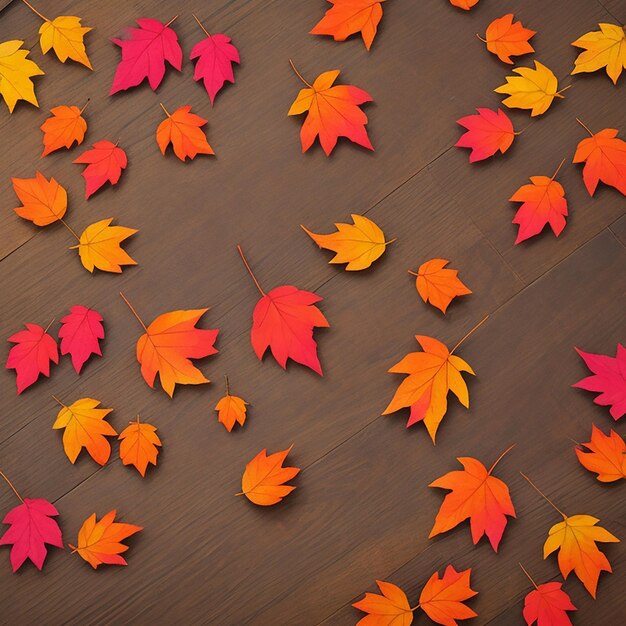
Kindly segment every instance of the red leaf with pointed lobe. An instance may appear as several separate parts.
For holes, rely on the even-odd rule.
[[[572,622],[566,612],[576,610],[569,597],[562,589],[562,583],[558,582],[552,582],[539,585],[525,597],[523,613],[524,618],[528,626],[530,626],[536,622],[538,626],[572,626]]]
[[[510,147],[516,134],[510,119],[500,108],[496,112],[486,108],[476,108],[478,114],[461,118],[456,122],[468,130],[460,138],[454,146],[471,149],[469,160],[472,163],[486,159],[492,156],[497,152],[505,153]]]
[[[110,182],[113,186],[119,182],[123,170],[127,165],[127,157],[125,152],[115,144],[107,140],[103,140],[93,144],[93,149],[87,151],[73,161],[73,163],[82,164],[88,164],[82,174],[85,179],[86,185],[85,198],[87,199],[107,182]]]
[[[70,313],[61,319],[61,327],[59,334],[61,351],[62,355],[70,354],[75,371],[79,374],[84,364],[92,354],[103,356],[98,341],[104,338],[103,318],[98,312],[81,305],[77,305],[70,308]]]

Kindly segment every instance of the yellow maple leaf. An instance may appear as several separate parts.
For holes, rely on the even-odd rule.
[[[512,70],[520,76],[506,76],[507,83],[496,88],[495,93],[510,94],[502,103],[508,107],[512,108],[531,109],[531,116],[537,116],[543,114],[550,106],[554,98],[564,98],[558,90],[558,80],[551,70],[539,62],[535,61],[535,69],[529,68],[517,68]]]
[[[20,49],[24,42],[20,40],[13,40],[0,43],[0,93],[4,99],[10,112],[12,113],[18,100],[24,100],[38,107],[38,102],[34,90],[34,85],[30,77],[45,74],[36,63],[26,58],[29,54],[29,50]]]
[[[70,247],[78,250],[82,264],[88,271],[93,272],[94,268],[109,272],[120,273],[123,265],[133,265],[138,264],[120,246],[121,242],[139,231],[135,229],[119,226],[109,226],[114,218],[110,218],[96,222],[87,227],[80,236],[78,245]]]
[[[575,60],[575,67],[571,75],[586,72],[594,72],[605,67],[607,74],[615,85],[622,72],[626,67],[626,33],[621,26],[605,23],[599,23],[600,30],[587,33],[572,43],[573,46],[584,49]]]

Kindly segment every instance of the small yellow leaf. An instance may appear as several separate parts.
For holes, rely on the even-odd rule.
[[[52,48],[59,60],[64,63],[68,58],[82,64],[90,69],[93,69],[86,52],[83,40],[86,33],[93,29],[81,26],[81,18],[73,16],[59,16],[52,20],[45,19],[39,30],[41,51],[45,54]]]
[[[36,63],[26,58],[30,51],[21,48],[24,42],[19,39],[0,43],[0,93],[4,99],[10,112],[12,113],[18,100],[24,100],[38,107],[38,102],[34,90],[34,85],[30,77],[45,74]]]
[[[139,231],[130,228],[119,226],[109,226],[114,218],[109,218],[95,223],[87,227],[80,236],[79,244],[70,249],[78,249],[81,261],[84,267],[91,272],[96,268],[105,271],[118,273],[122,271],[121,265],[134,265],[138,264],[121,248],[119,243]]]

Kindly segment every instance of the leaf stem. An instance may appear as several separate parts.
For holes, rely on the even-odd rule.
[[[564,157],[551,179],[552,181],[555,180],[555,179],[559,172],[566,160]]]
[[[564,96],[560,94],[563,92],[569,89],[574,85],[572,84],[571,84],[556,92],[554,95],[555,97],[564,98]]]
[[[242,248],[238,243],[237,248],[242,259],[244,264],[258,289],[260,293],[264,296],[266,296],[266,294],[261,287],[250,267],[245,257]]]
[[[229,376],[225,375],[226,394],[227,396],[231,395],[229,393],[229,382],[228,377]]]
[[[296,68],[292,60],[290,59],[289,58],[289,62],[293,70],[303,83],[309,87],[309,88],[313,89],[312,85],[306,81]]]
[[[211,37],[210,33],[209,33],[200,21],[196,15],[192,13],[192,15],[195,20],[206,35],[207,37]]]
[[[51,394],[51,396],[58,404],[64,408],[66,408],[68,407],[53,394]]]
[[[397,237],[394,238],[388,241],[384,242],[384,245],[387,246],[397,241]]]
[[[476,33],[476,37],[481,41],[486,44],[488,43],[486,39],[482,38],[478,33]]]
[[[178,15],[175,15],[168,23],[164,25],[164,29],[170,26],[178,17]]]
[[[66,221],[61,218],[58,218],[59,220],[65,227],[74,237],[76,240],[80,242],[80,238],[79,237],[73,229],[68,225]]]
[[[453,348],[450,352],[450,354],[453,354],[457,348],[483,324],[486,322],[490,315],[486,315],[483,319],[474,326]]]
[[[147,328],[142,320],[134,308],[127,299],[121,291],[120,290],[119,294],[122,298],[129,308],[141,325],[146,332],[147,332]]]
[[[77,552],[78,550],[78,548],[72,544],[69,544],[68,542],[67,546],[72,550],[71,554],[73,554]]]
[[[169,113],[165,107],[162,103],[159,103],[161,107],[165,113],[168,117],[171,117]]]
[[[491,474],[497,465],[507,453],[511,451],[511,450],[517,445],[514,443],[505,450],[498,458],[493,464],[489,470],[488,474],[491,475]]]
[[[594,134],[579,118],[575,117],[576,121],[593,137]]]
[[[410,607],[410,611],[413,612],[414,612],[420,608],[421,608],[421,604],[419,604],[414,607]]]
[[[420,274],[411,270],[407,270],[409,274],[414,275],[412,276],[418,277],[419,275]]]
[[[518,562],[518,564],[524,573],[536,589],[538,589],[538,586],[528,572],[521,563],[522,562]]]
[[[7,483],[21,502],[24,503],[23,499],[17,490],[5,474],[1,471],[0,472],[0,476],[2,476]]]
[[[54,322],[55,320],[55,318],[53,318],[49,323],[45,329],[44,331],[44,335],[48,331]]]
[[[522,472],[519,472],[522,476],[541,496],[557,511],[565,520],[567,517],[547,496],[531,481],[531,479]]]
[[[80,113],[82,116],[82,114],[87,107],[90,102],[91,98],[87,98],[87,100],[83,107],[80,109]]]
[[[51,21],[43,15],[37,10],[26,0],[22,0],[24,4],[43,20],[47,22]]]

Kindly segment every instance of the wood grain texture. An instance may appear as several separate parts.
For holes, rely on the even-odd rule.
[[[516,563],[520,561],[542,582],[558,578],[556,559],[541,560],[541,547],[555,516],[518,474],[526,471],[568,513],[591,513],[620,538],[625,538],[623,485],[601,485],[578,465],[570,439],[587,440],[592,424],[625,432],[588,393],[569,387],[586,373],[573,347],[609,354],[624,337],[626,215],[623,195],[604,187],[590,200],[570,156],[583,135],[575,116],[596,130],[609,125],[626,134],[623,84],[615,88],[604,74],[569,76],[576,53],[569,42],[620,12],[620,2],[576,0],[483,1],[468,14],[441,0],[390,0],[370,54],[357,37],[343,43],[306,34],[329,5],[321,0],[259,0],[159,3],[154,0],[95,2],[41,0],[36,6],[45,14],[78,14],[93,30],[85,39],[96,72],[40,54],[37,40],[38,18],[17,0],[0,12],[0,40],[22,38],[47,75],[35,79],[41,110],[20,103],[12,116],[0,113],[3,150],[0,167],[1,336],[8,337],[26,321],[45,325],[77,303],[95,307],[105,318],[104,357],[90,360],[78,378],[66,357],[47,380],[16,397],[13,373],[1,375],[0,465],[26,497],[46,497],[59,507],[65,542],[73,542],[84,518],[116,507],[122,520],[146,527],[130,540],[129,567],[92,569],[77,557],[52,548],[42,574],[29,565],[12,576],[6,548],[0,551],[0,624],[351,624],[361,615],[349,606],[383,578],[403,586],[413,599],[433,571],[448,564],[473,568],[475,624],[519,624],[527,581]],[[573,88],[539,120],[511,112],[516,129],[525,129],[507,155],[470,167],[466,151],[452,148],[461,130],[453,121],[481,106],[498,106],[495,89],[509,72],[475,37],[492,19],[510,10],[536,31],[537,57]],[[212,32],[227,32],[242,52],[235,85],[225,88],[212,108],[187,59],[180,74],[170,69],[156,95],[145,85],[125,93],[107,96],[120,51],[108,41],[139,17],[172,18],[186,56],[202,34],[190,13],[194,12]],[[400,378],[385,371],[415,346],[414,334],[428,334],[452,345],[488,312],[492,316],[461,349],[478,374],[470,382],[471,410],[452,403],[434,448],[421,425],[406,431],[402,416],[380,417]],[[287,283],[318,292],[331,328],[317,333],[324,378],[291,364],[285,373],[270,358],[260,364],[249,343],[250,318],[258,294],[236,252],[240,242],[265,289]],[[211,307],[200,325],[219,329],[218,355],[199,363],[213,385],[177,389],[173,400],[145,386],[133,353],[140,328],[117,293],[122,290],[147,322],[169,309]],[[433,540],[426,539],[442,497],[427,484],[456,466],[456,456],[471,455],[489,464],[514,441],[518,445],[497,470],[510,486],[518,517],[508,527],[497,555],[483,542],[474,548],[466,525]],[[67,220],[77,231],[106,216],[139,230],[126,247],[139,264],[120,275],[89,274],[81,267],[63,226],[38,229],[15,216],[10,176],[31,177],[37,168],[67,187],[70,199]],[[117,460],[117,445],[104,469],[82,456],[73,467],[63,454],[60,434],[50,429],[57,411],[52,393],[68,402],[88,395],[115,409],[110,420],[119,432],[136,413],[157,426],[164,445],[158,465],[143,478]],[[343,81],[367,89],[375,102],[365,107],[375,154],[342,141],[328,160],[317,146],[302,156],[298,136],[301,121],[285,115],[300,86],[288,63],[290,57],[307,78],[338,67]],[[516,247],[511,194],[532,175],[551,174],[564,156],[569,158],[559,177],[566,189],[571,215],[560,238],[547,233]],[[353,212],[366,214],[397,240],[370,270],[353,274],[331,265],[298,225],[323,233]],[[274,452],[294,443],[291,461],[302,469],[294,494],[267,511],[235,497],[245,465],[262,447]],[[159,101],[171,110],[186,103],[209,121],[207,136],[217,155],[185,163],[159,153],[153,134],[162,117]],[[595,603],[573,577],[564,585],[578,609],[575,624],[617,624],[624,611],[624,551],[619,543],[606,547],[616,573],[602,576]],[[474,294],[453,304],[445,318],[422,303],[406,270],[434,256],[451,259]],[[84,183],[73,159],[99,139],[119,140],[130,161],[119,185],[84,200]],[[89,131],[83,146],[41,159],[41,125],[52,105],[85,103]],[[245,427],[228,435],[212,409],[223,393],[223,375],[228,373],[232,391],[252,403]],[[0,488],[0,514],[17,503],[9,489]]]

